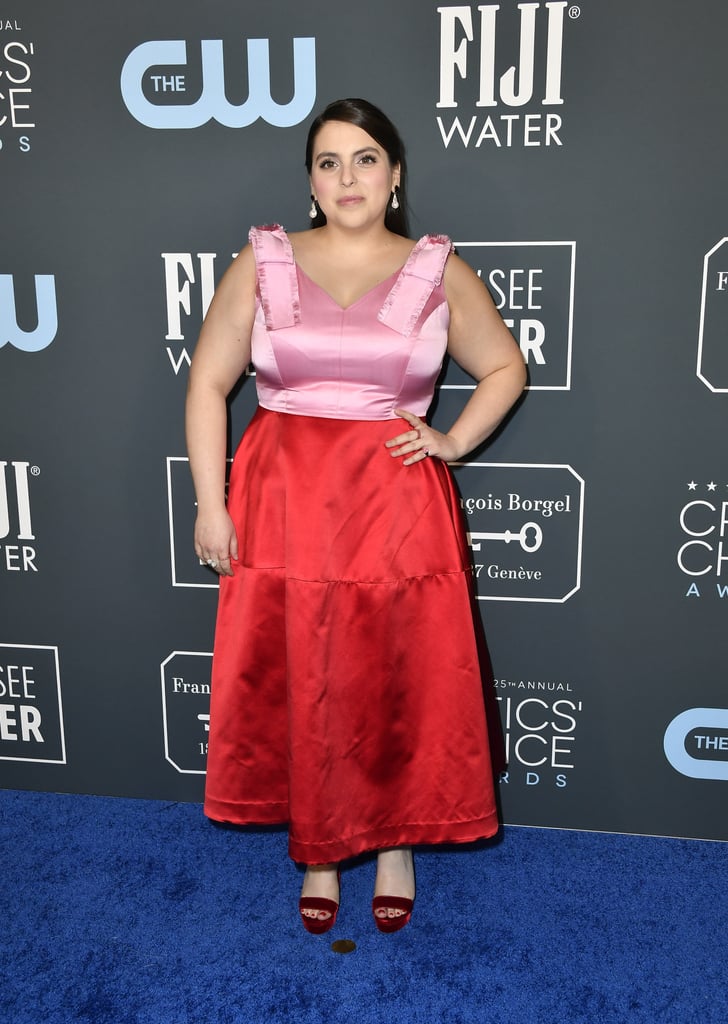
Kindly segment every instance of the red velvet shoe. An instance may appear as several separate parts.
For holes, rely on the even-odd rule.
[[[323,897],[300,897],[299,902],[299,910],[304,928],[311,934],[322,934],[327,932],[334,926],[339,908],[339,903]],[[316,917],[311,917],[304,914],[304,910],[311,910],[316,911]],[[337,876],[340,887],[340,871],[337,871]],[[330,915],[321,919],[321,913]]]
[[[410,921],[414,901],[408,898],[393,896],[376,896],[372,902],[372,910],[376,925],[381,932],[390,933],[400,930]],[[402,913],[394,917],[388,917],[389,909],[402,911]]]

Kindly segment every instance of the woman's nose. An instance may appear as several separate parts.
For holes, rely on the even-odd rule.
[[[354,168],[342,166],[341,174],[340,178],[342,186],[349,187],[354,184],[355,180]]]

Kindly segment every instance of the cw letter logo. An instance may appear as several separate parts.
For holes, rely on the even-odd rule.
[[[54,275],[35,275],[35,284],[37,315],[37,327],[31,331],[24,331],[18,326],[13,279],[12,275],[0,275],[0,349],[7,343],[25,352],[37,352],[49,346],[56,336],[58,325],[55,284]]]
[[[664,752],[668,761],[676,771],[690,778],[728,781],[728,709],[712,708],[691,708],[681,713],[668,725],[664,738]]]
[[[275,127],[290,127],[303,121],[313,109],[316,95],[315,38],[293,38],[294,96],[287,104],[278,104],[271,98],[269,39],[248,39],[247,44],[249,97],[243,104],[233,105],[226,99],[223,47],[222,40],[201,40],[202,90],[199,99],[189,104],[164,105],[151,102],[143,92],[143,80],[146,72],[155,67],[183,66],[187,65],[187,49],[184,40],[149,41],[141,44],[131,52],[124,63],[121,74],[121,91],[125,105],[134,118],[142,124],[155,129],[180,129],[196,128],[212,120],[231,128],[247,127],[260,117]],[[166,91],[168,82],[170,90],[177,93],[185,91],[184,75],[166,76],[156,75],[151,77],[156,91]]]

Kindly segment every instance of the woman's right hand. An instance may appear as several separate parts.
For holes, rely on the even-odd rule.
[[[208,565],[220,575],[233,576],[231,560],[238,560],[238,543],[235,527],[226,509],[212,513],[198,512],[194,533],[194,542],[195,550],[200,560]]]

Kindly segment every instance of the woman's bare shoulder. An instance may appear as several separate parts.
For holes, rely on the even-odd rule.
[[[224,304],[236,309],[240,303],[244,303],[254,296],[256,288],[256,266],[254,253],[252,245],[248,243],[240,251],[226,270],[215,291],[215,300],[218,306]]]
[[[289,240],[295,252],[304,254],[316,249],[321,244],[320,228],[311,228],[313,229],[286,233]]]
[[[486,287],[481,279],[463,259],[456,252],[451,252],[445,265],[444,282],[447,291],[455,293],[474,291],[478,293]]]

